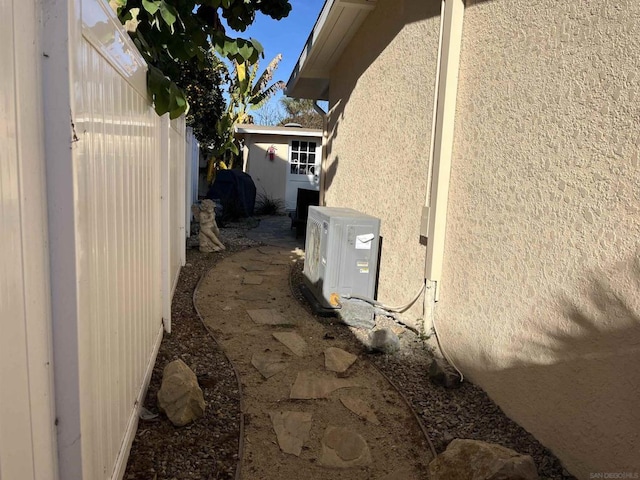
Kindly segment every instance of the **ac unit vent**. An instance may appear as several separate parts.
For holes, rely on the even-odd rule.
[[[316,299],[324,308],[332,308],[331,295],[336,294],[341,296],[356,295],[374,299],[378,256],[380,224],[379,219],[348,208],[323,207],[309,206],[305,251],[304,282]]]

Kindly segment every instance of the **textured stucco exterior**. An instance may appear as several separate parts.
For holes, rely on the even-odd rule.
[[[325,169],[325,202],[327,206],[350,207],[380,218],[383,241],[380,269],[378,299],[390,304],[404,303],[416,294],[423,281],[425,248],[420,242],[419,234],[421,210],[426,194],[440,18],[440,3],[421,0],[379,0],[377,6],[368,16],[331,72],[329,95],[330,109],[327,120],[328,136]],[[419,301],[407,314],[407,320],[416,324],[423,311]]]
[[[460,368],[485,389],[502,408],[559,456],[567,468],[581,479],[599,472],[640,472],[640,178],[640,3],[629,0],[609,2],[538,0],[468,1],[465,13],[442,287],[436,310],[436,323],[443,343]]]

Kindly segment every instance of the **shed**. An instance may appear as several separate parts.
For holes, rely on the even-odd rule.
[[[322,130],[286,126],[235,125],[235,136],[243,144],[243,170],[251,176],[255,183],[258,195],[264,195],[283,203],[288,212],[296,209],[297,188],[319,190],[320,169],[322,154]]]

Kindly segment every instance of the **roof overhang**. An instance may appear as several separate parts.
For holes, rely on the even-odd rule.
[[[322,130],[305,128],[292,127],[265,126],[249,124],[238,124],[234,126],[234,132],[236,136],[242,136],[251,134],[270,135],[305,137],[322,137]]]
[[[376,4],[377,0],[326,0],[301,54],[287,83],[286,94],[291,97],[319,100],[328,100],[329,79],[330,71],[361,24]]]

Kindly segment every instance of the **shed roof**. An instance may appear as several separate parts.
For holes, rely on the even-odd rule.
[[[303,49],[287,83],[286,92],[289,97],[319,100],[328,100],[329,74],[332,68],[351,39],[371,10],[375,7],[377,0],[326,0],[324,5]]]
[[[277,135],[285,136],[312,137],[322,137],[322,130],[318,129],[303,128],[297,127],[271,126],[266,126],[250,124],[238,124],[234,126],[234,134],[254,134]]]

